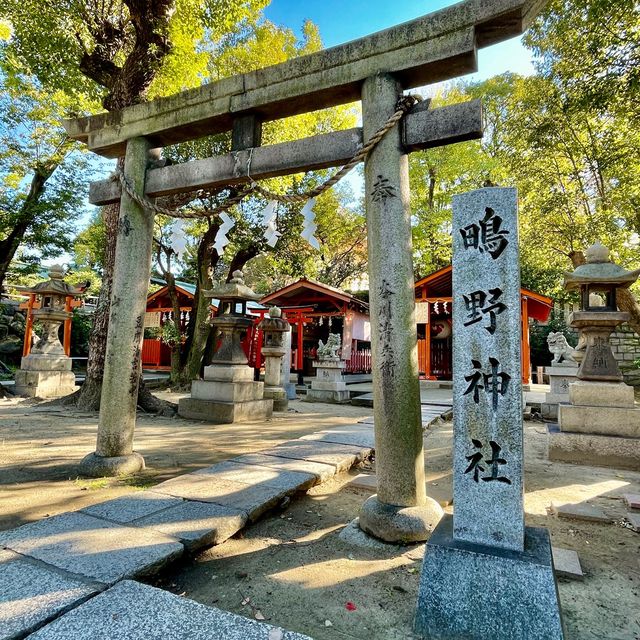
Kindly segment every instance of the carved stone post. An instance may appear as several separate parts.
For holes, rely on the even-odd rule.
[[[401,144],[400,130],[395,126],[373,150],[365,162],[365,178],[371,317],[375,429],[377,494],[366,501],[360,513],[360,525],[366,532],[391,542],[424,541],[443,515],[440,505],[426,496],[418,371],[409,193],[408,158]],[[363,131],[365,140],[369,139],[394,111],[402,89],[392,76],[384,74],[366,79],[362,91]]]
[[[142,208],[123,192],[121,198],[113,284],[96,451],[83,459],[80,468],[81,474],[97,477],[134,473],[144,468],[144,458],[133,450],[133,438],[136,419],[137,396],[141,364],[140,360],[153,240],[153,213]],[[127,141],[124,174],[137,193],[143,194],[150,146],[145,138],[139,137]]]

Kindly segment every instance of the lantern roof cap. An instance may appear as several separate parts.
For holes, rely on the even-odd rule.
[[[244,283],[244,275],[242,271],[238,270],[233,272],[230,282],[216,284],[212,289],[203,291],[205,298],[217,298],[222,301],[226,300],[249,301],[258,301],[262,296],[256,293]]]
[[[586,263],[577,267],[573,272],[564,272],[564,285],[567,290],[574,290],[588,284],[614,285],[618,288],[628,288],[640,277],[640,270],[629,271],[611,261],[609,255],[609,249],[598,241],[587,249],[585,253]]]
[[[38,283],[31,287],[17,287],[20,291],[42,295],[79,296],[84,292],[64,281],[65,271],[61,265],[56,264],[50,267],[48,272],[49,280]]]

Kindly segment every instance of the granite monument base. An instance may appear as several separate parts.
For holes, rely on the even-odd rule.
[[[558,424],[548,424],[548,431],[549,436],[548,445],[548,457],[550,461],[564,462],[585,465],[640,471],[640,438],[636,438],[561,431]]]
[[[427,543],[421,576],[414,630],[420,638],[434,640],[487,640],[563,640],[564,634],[549,535],[546,529],[525,527],[525,550],[520,552],[453,540],[453,516],[445,515]]]
[[[577,366],[555,366],[545,367],[545,374],[549,376],[550,391],[545,394],[545,399],[541,406],[541,411],[543,418],[557,420],[559,403],[569,403],[569,390],[570,384],[577,380]]]
[[[59,398],[74,393],[76,389],[75,382],[75,374],[68,370],[27,370],[19,369],[15,375],[15,394],[20,396],[35,397],[46,399]]]

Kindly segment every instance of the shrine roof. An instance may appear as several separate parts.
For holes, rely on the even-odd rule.
[[[416,299],[422,296],[422,289],[426,289],[426,297],[431,298],[452,298],[452,267],[449,265],[434,272],[415,282]],[[553,299],[533,291],[521,287],[521,298],[527,300],[528,317],[544,322],[547,321],[553,306]]]
[[[277,305],[282,307],[301,306],[311,306],[315,303],[321,302],[340,301],[365,313],[369,313],[369,304],[340,289],[317,281],[313,279],[304,277],[293,283],[263,297],[260,302],[264,305]]]
[[[160,286],[162,287],[147,297],[147,306],[151,302],[163,296],[168,296],[168,285],[164,279],[155,277],[151,277],[150,281],[154,284],[162,285]],[[189,299],[193,299],[196,289],[196,285],[188,282],[176,280],[175,283],[177,291]],[[247,303],[247,310],[254,310],[265,309],[260,303],[251,301]],[[215,299],[211,299],[211,306],[217,309],[219,305],[219,300]],[[167,307],[171,306],[167,303]]]

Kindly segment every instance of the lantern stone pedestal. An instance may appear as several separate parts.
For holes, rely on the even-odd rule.
[[[40,307],[33,310],[32,315],[44,326],[44,335],[41,340],[21,362],[21,368],[15,374],[15,391],[17,395],[47,399],[56,398],[71,394],[75,391],[75,376],[72,372],[72,361],[66,354],[58,336],[59,328],[62,323],[71,317],[72,313],[65,308],[67,295],[79,295],[80,291],[63,281],[64,273],[63,268],[55,264],[49,272],[50,280],[38,284],[32,288],[23,290],[30,293],[35,293],[40,303]]]
[[[633,388],[625,384],[609,342],[610,335],[616,327],[629,319],[629,313],[617,311],[615,291],[619,287],[629,287],[637,278],[640,272],[629,272],[609,261],[607,249],[597,243],[586,252],[587,263],[564,277],[568,289],[581,288],[583,310],[572,313],[570,325],[579,329],[584,350],[577,376],[578,380],[569,385],[569,403],[558,406],[558,423],[549,426],[549,460],[628,469],[640,470],[640,407],[635,405]],[[606,303],[600,306],[593,306],[591,296],[593,290],[606,293]]]
[[[246,355],[241,347],[241,337],[253,323],[253,319],[246,314],[246,301],[260,298],[244,284],[242,271],[235,271],[231,281],[204,293],[205,297],[219,299],[223,313],[210,322],[222,332],[222,342],[210,365],[204,368],[204,379],[192,381],[191,398],[182,398],[179,402],[178,412],[182,417],[220,424],[227,423],[262,420],[272,416],[273,400],[263,398],[264,384],[253,380],[253,369],[249,367]],[[238,312],[238,304],[241,308]]]
[[[180,399],[178,412],[182,417],[219,424],[262,420],[271,416],[273,409],[273,400],[264,398],[264,384],[253,380],[253,369],[246,365],[233,365],[213,364],[204,368],[204,379],[192,381],[191,397]]]
[[[344,381],[342,374],[346,363],[338,358],[333,359],[325,359],[313,362],[313,365],[316,369],[316,378],[311,382],[311,387],[306,394],[305,401],[310,402],[317,402],[341,404],[350,403],[350,394]]]

